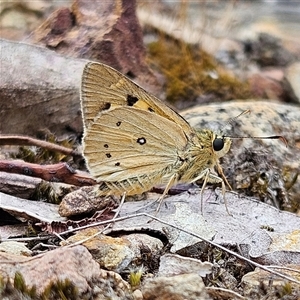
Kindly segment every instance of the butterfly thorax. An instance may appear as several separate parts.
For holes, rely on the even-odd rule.
[[[213,170],[218,163],[219,162],[219,158],[223,156],[229,151],[231,143],[230,139],[226,137],[217,136],[214,132],[208,129],[201,130],[195,131],[195,135],[190,140],[184,155],[185,162],[179,170],[179,181],[185,182],[189,182],[193,181],[193,179],[198,177],[204,170],[208,169]],[[223,142],[223,146],[220,150],[214,146],[214,141],[219,139]]]

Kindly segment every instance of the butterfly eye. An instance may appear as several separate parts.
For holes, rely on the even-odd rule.
[[[223,149],[224,145],[224,139],[222,138],[216,138],[213,142],[213,148],[215,151],[219,151]]]

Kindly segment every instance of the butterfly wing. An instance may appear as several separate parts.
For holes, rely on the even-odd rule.
[[[83,118],[85,127],[89,127],[94,121],[103,111],[119,107],[129,107],[136,108],[159,115],[179,125],[188,136],[191,132],[191,128],[187,121],[157,98],[147,92],[118,71],[106,65],[99,63],[88,63],[84,69],[82,78],[81,95]]]
[[[132,178],[138,178],[146,174],[153,178],[152,173],[156,173],[168,177],[168,171],[172,176],[181,163],[179,157],[180,153],[184,150],[188,142],[187,138],[181,127],[175,123],[159,115],[153,114],[145,110],[129,107],[120,107],[102,112],[86,130],[84,136],[84,155],[87,161],[88,168],[93,176],[99,181],[120,181]]]

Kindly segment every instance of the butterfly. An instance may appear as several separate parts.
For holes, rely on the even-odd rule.
[[[148,191],[157,184],[165,184],[166,186],[160,200],[166,195],[171,187],[177,183],[192,183],[202,179],[203,183],[201,191],[201,211],[202,209],[202,195],[207,182],[221,184],[223,196],[225,200],[225,183],[231,189],[218,160],[229,151],[231,144],[231,139],[218,134],[208,129],[197,130],[191,127],[184,118],[157,98],[147,92],[124,75],[107,65],[93,62],[87,64],[83,70],[81,90],[81,104],[84,130],[83,141],[83,152],[89,172],[99,183],[99,195],[133,195]]]

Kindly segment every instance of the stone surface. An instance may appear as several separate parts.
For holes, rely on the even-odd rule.
[[[284,284],[282,278],[277,277],[272,275],[267,271],[257,268],[252,272],[250,272],[243,276],[241,283],[244,290],[244,295],[251,295],[252,292],[259,290],[262,285],[269,287],[269,291],[271,295],[271,292],[276,293],[276,290],[284,290]],[[284,270],[285,275],[297,278],[297,272],[299,275],[299,265],[287,265],[288,269]],[[295,283],[290,282],[290,295],[291,299],[299,299],[300,294],[299,289],[299,285]],[[270,279],[272,282],[272,286],[270,286]]]
[[[78,215],[84,213],[96,212],[107,207],[115,208],[114,207],[118,206],[119,201],[119,197],[111,196],[104,197],[97,195],[97,187],[93,186],[86,186],[88,187],[83,187],[68,194],[63,198],[59,206],[59,213],[61,216],[68,217]]]
[[[35,136],[46,128],[58,135],[68,133],[70,136],[70,132],[67,128],[79,133],[82,129],[82,124],[79,97],[79,90],[81,79],[82,70],[87,61],[80,60],[62,56],[54,52],[44,48],[22,43],[0,40],[1,66],[1,70],[5,70],[5,76],[0,76],[0,103],[1,107],[0,114],[0,132],[3,134],[21,134],[31,136]]]
[[[32,251],[27,248],[25,243],[18,242],[12,241],[5,241],[7,242],[2,242],[0,245],[0,252],[4,252],[18,255],[29,256],[32,254]]]
[[[25,282],[28,287],[36,286],[37,292],[42,293],[49,284],[58,280],[63,280],[68,279],[78,288],[78,299],[91,299],[104,300],[109,298],[118,300],[129,299],[133,299],[127,283],[117,274],[113,272],[102,270],[92,257],[85,247],[81,246],[77,246],[69,248],[64,247],[45,253],[45,254],[29,258],[0,252],[0,258],[1,262],[0,275],[9,278],[13,280],[16,272],[20,272],[24,278]]]
[[[149,249],[149,253],[154,253],[163,247],[162,242],[158,239],[145,234],[130,234],[117,237],[112,237],[101,234],[94,236],[100,230],[92,228],[80,231],[66,241],[67,244],[77,242],[85,239],[91,237],[90,239],[82,243],[90,252],[95,260],[99,263],[102,268],[117,272],[123,272],[131,267],[136,267],[143,263],[142,261],[143,257],[142,253],[143,251],[143,247],[147,247]],[[143,264],[150,264],[150,261],[146,260]]]
[[[32,33],[28,40],[33,43],[45,46],[59,53],[73,57],[84,58],[105,63],[126,74],[142,84],[148,89],[155,91],[154,87],[158,87],[156,80],[145,61],[146,52],[143,42],[143,36],[142,31],[135,13],[136,1],[129,0],[123,1],[119,0],[115,1],[103,1],[75,0],[70,8],[61,8],[57,10],[38,28]]]
[[[300,62],[296,62],[292,64],[286,69],[285,77],[291,89],[294,96],[294,100],[298,103],[300,103]]]
[[[196,274],[185,274],[171,277],[159,277],[151,279],[147,279],[141,289],[145,300],[168,300],[170,299],[175,300],[179,300],[190,299],[188,300],[210,299],[210,297],[206,294],[205,287],[202,280],[200,276]]]
[[[206,262],[202,262],[198,259],[191,258],[173,254],[166,254],[160,257],[160,263],[159,271],[158,276],[164,276],[168,277],[176,275],[183,274],[194,273],[204,277],[209,274],[211,274],[212,270],[213,264]]]

